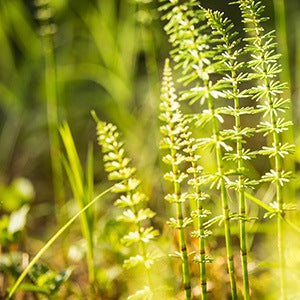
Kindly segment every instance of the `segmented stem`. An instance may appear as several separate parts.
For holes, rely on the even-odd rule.
[[[242,265],[243,277],[244,299],[249,300],[250,298],[249,278],[248,273],[248,266],[247,243],[247,232],[246,225],[247,211],[245,197],[245,193],[244,184],[245,178],[243,174],[244,170],[244,162],[242,158],[243,154],[242,137],[238,136],[236,143],[236,148],[238,160],[237,163],[237,169],[239,174],[238,179],[239,188],[238,192],[239,202],[239,211],[240,219],[239,223],[240,227],[240,246]],[[241,130],[241,124],[240,115],[237,113],[235,116],[235,123],[237,134],[239,134]],[[234,95],[234,100],[235,110],[238,111],[240,107],[238,97]],[[236,95],[238,94],[236,81],[233,81],[233,94]],[[232,78],[235,79],[235,73],[236,72],[232,71]]]
[[[200,157],[196,155],[195,150],[196,142],[195,144],[195,139],[191,137],[191,132],[188,132],[185,137],[187,145],[187,147],[184,151],[188,154],[187,160],[190,161],[193,179],[192,183],[188,183],[193,186],[193,189],[195,194],[196,204],[196,212],[195,216],[197,217],[198,231],[195,233],[199,240],[199,260],[200,278],[201,292],[202,300],[207,300],[207,291],[206,268],[206,261],[205,242],[205,238],[204,215],[204,210],[202,202],[208,196],[202,192],[200,187],[199,178],[199,166],[197,163]]]
[[[186,299],[191,299],[191,287],[189,267],[187,250],[185,234],[183,223],[183,210],[181,202],[180,203],[181,189],[180,185],[178,182],[178,177],[179,171],[178,167],[175,163],[177,151],[175,149],[171,149],[171,156],[173,160],[172,165],[172,169],[174,176],[173,189],[174,187],[174,193],[176,196],[176,218],[178,222],[179,232],[179,243],[180,251],[182,258],[182,264],[183,280]],[[175,140],[171,137],[171,143],[175,145]],[[175,128],[170,128],[173,129]]]

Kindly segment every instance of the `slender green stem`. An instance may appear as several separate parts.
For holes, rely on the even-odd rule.
[[[283,160],[279,153],[281,142],[281,138],[279,133],[275,130],[277,126],[276,120],[277,118],[274,111],[272,109],[270,112],[270,118],[274,129],[273,131],[272,138],[275,145],[275,169],[278,178],[276,182],[276,199],[278,207],[277,230],[277,234],[278,236],[277,241],[279,258],[280,268],[280,282],[281,296],[282,300],[286,300],[286,292],[285,288],[286,284],[286,272],[285,249],[283,221],[284,215],[283,205],[284,201],[283,196],[283,188],[280,182],[282,171],[283,164]],[[268,90],[268,100],[270,107],[273,107],[273,97],[271,93],[270,81],[268,76],[265,76],[265,83]],[[267,64],[264,61],[263,66],[263,71],[265,75],[267,75]],[[262,58],[264,58],[264,54],[262,52]]]
[[[70,226],[77,218],[89,208],[98,200],[113,189],[113,186],[103,192],[96,197],[85,206],[77,213],[62,227],[56,232],[34,257],[19,277],[11,289],[8,296],[8,299],[12,299],[11,298],[32,267],[33,267],[41,257],[51,246]]]
[[[87,214],[83,214],[81,217],[81,225],[84,237],[86,241],[87,247],[87,255],[86,253],[87,263],[88,267],[89,281],[91,288],[91,289],[94,293],[95,273],[94,261],[93,248],[93,235],[92,237],[93,231],[90,225],[90,221],[88,218]]]
[[[216,150],[216,154],[218,173],[220,180],[221,195],[223,215],[224,219],[224,226],[226,247],[228,268],[230,279],[231,291],[233,300],[237,300],[236,279],[235,281],[234,269],[233,250],[231,238],[230,219],[230,214],[226,184],[224,178],[223,159],[222,151],[220,145],[219,127],[218,122],[215,116],[215,110],[211,96],[209,96],[207,100],[208,100],[208,107],[211,113],[212,117],[212,125],[213,135],[215,139]],[[204,81],[204,85],[209,92],[209,86],[207,81]]]
[[[242,268],[243,280],[244,299],[249,300],[250,298],[249,278],[248,271],[247,237],[246,219],[247,217],[247,208],[245,198],[245,180],[244,169],[245,169],[243,157],[243,139],[241,133],[242,128],[241,127],[240,106],[238,82],[237,73],[237,68],[236,61],[237,55],[233,51],[232,45],[229,38],[228,33],[225,28],[221,28],[221,31],[218,27],[218,31],[221,36],[225,46],[226,52],[230,55],[229,62],[231,63],[227,63],[229,69],[232,86],[232,95],[234,102],[235,116],[236,146],[237,165],[238,179],[238,191],[239,213],[240,217],[239,221],[240,235],[240,247]]]
[[[197,196],[197,209],[199,214],[198,223],[198,228],[200,235],[199,241],[200,263],[200,280],[201,290],[202,300],[207,300],[207,290],[206,269],[206,262],[205,241],[204,237],[205,233],[204,222],[202,215],[203,213],[203,209],[201,195],[201,191],[199,186],[198,183],[195,187],[195,192]],[[194,171],[193,174],[194,180],[197,181],[197,173]],[[192,166],[194,170],[196,169],[197,165],[193,162],[192,161]]]
[[[244,194],[246,198],[250,200],[265,210],[269,212],[273,212],[275,210],[268,205],[254,196],[246,192]]]
[[[198,231],[197,233],[199,241],[199,269],[200,273],[201,299],[203,300],[207,300],[207,291],[206,268],[206,263],[205,240],[205,231],[203,215],[204,210],[202,204],[202,202],[206,197],[202,194],[199,182],[199,171],[197,171],[198,167],[196,154],[193,148],[193,143],[196,139],[191,138],[188,133],[186,137],[185,137],[187,145],[187,149],[185,151],[189,156],[189,160],[193,171],[192,174],[194,182],[192,185],[194,192],[196,196],[196,205],[197,227]]]
[[[249,278],[248,273],[248,266],[247,243],[247,231],[246,224],[247,210],[245,198],[245,193],[244,182],[245,178],[243,174],[244,170],[244,162],[242,157],[243,155],[242,137],[238,135],[241,132],[241,123],[239,111],[240,108],[239,99],[236,95],[238,95],[238,88],[236,79],[236,75],[234,70],[232,70],[231,75],[233,82],[233,90],[235,110],[237,112],[235,115],[235,125],[238,136],[236,143],[236,150],[238,159],[237,164],[237,169],[239,174],[238,178],[239,184],[238,196],[239,200],[239,210],[240,218],[239,222],[240,228],[240,246],[242,266],[243,278],[244,299],[249,300],[250,298]]]
[[[60,210],[64,203],[65,195],[63,180],[63,169],[61,160],[58,127],[58,108],[57,85],[56,63],[55,58],[55,54],[53,42],[53,34],[50,20],[45,20],[46,23],[42,26],[45,31],[42,40],[43,44],[45,63],[45,86],[46,90],[47,112],[47,117],[50,147],[51,164],[52,168],[53,184],[54,198],[56,210],[56,214],[58,222],[62,222],[63,218],[60,213]],[[40,10],[46,9],[48,8],[40,8]]]

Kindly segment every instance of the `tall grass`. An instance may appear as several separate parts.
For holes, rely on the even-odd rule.
[[[90,145],[88,149],[86,174],[83,172],[70,129],[67,123],[64,123],[60,128],[60,133],[66,152],[66,156],[63,160],[63,164],[65,168],[71,187],[75,199],[80,209],[82,209],[94,198],[94,187],[93,164],[93,149]],[[94,211],[92,206],[89,210],[84,210],[80,217],[82,232],[86,242],[87,250],[87,261],[89,273],[89,279],[92,292],[95,292],[95,278],[94,255],[94,240],[93,242],[94,234]]]

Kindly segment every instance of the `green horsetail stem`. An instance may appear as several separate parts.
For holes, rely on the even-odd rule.
[[[164,137],[161,143],[161,148],[168,149],[168,154],[164,157],[163,161],[171,166],[171,172],[165,174],[165,179],[171,182],[173,186],[173,194],[166,195],[166,200],[172,203],[175,203],[176,209],[176,220],[170,219],[169,225],[179,230],[179,244],[184,288],[185,292],[185,298],[188,300],[192,299],[191,292],[191,285],[187,246],[185,231],[185,227],[192,221],[183,217],[183,203],[185,200],[184,196],[181,191],[181,182],[188,176],[181,172],[179,166],[185,159],[183,155],[179,153],[184,144],[180,134],[184,134],[184,129],[181,123],[182,119],[179,110],[179,104],[175,101],[177,97],[175,92],[169,60],[165,61],[161,94],[161,102],[160,107],[161,111],[160,118],[165,124],[161,127],[161,131]]]
[[[275,182],[276,190],[277,218],[277,239],[280,270],[280,292],[282,300],[287,299],[286,286],[286,267],[285,252],[284,229],[284,219],[285,213],[283,189],[284,185],[290,180],[291,172],[284,171],[283,166],[283,161],[285,156],[293,152],[293,145],[282,142],[282,135],[292,125],[292,121],[286,121],[282,115],[285,111],[288,100],[280,98],[285,86],[277,79],[282,70],[278,60],[280,56],[274,52],[277,44],[274,41],[274,30],[266,33],[262,25],[266,18],[261,16],[264,9],[260,2],[256,2],[252,0],[245,0],[239,1],[244,23],[250,27],[245,30],[253,35],[245,39],[248,43],[247,48],[249,52],[253,54],[249,65],[253,71],[255,78],[260,80],[262,85],[252,90],[253,98],[259,101],[264,101],[260,106],[262,111],[264,112],[263,119],[259,125],[258,130],[271,138],[271,146],[265,147],[257,153],[270,157],[269,158],[274,167],[262,177],[261,182]]]

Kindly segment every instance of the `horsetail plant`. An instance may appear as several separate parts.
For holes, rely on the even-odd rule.
[[[243,48],[237,48],[240,44],[240,39],[236,39],[237,33],[232,30],[234,25],[228,18],[224,18],[224,13],[217,11],[208,10],[203,9],[207,18],[208,22],[212,29],[212,33],[216,38],[217,46],[221,51],[220,61],[223,61],[223,69],[226,75],[223,78],[224,82],[228,83],[229,87],[225,92],[225,98],[234,102],[234,107],[227,107],[229,115],[234,116],[235,124],[233,129],[226,130],[225,134],[230,134],[236,143],[236,149],[235,153],[226,152],[226,159],[235,162],[238,179],[234,182],[232,182],[228,185],[238,192],[239,208],[240,238],[240,247],[243,275],[244,299],[250,299],[250,294],[248,270],[247,247],[247,231],[246,227],[247,215],[247,208],[245,198],[245,192],[246,188],[251,188],[258,183],[246,177],[245,172],[245,161],[249,160],[253,157],[254,153],[244,147],[245,139],[250,137],[255,133],[255,128],[246,127],[242,128],[241,120],[241,116],[252,114],[258,112],[252,107],[241,106],[241,100],[247,98],[247,90],[241,91],[240,84],[248,80],[248,74],[241,71],[245,64],[239,60],[243,52]]]
[[[218,70],[223,70],[222,62],[213,59],[221,56],[221,51],[218,47],[212,48],[214,42],[208,31],[209,25],[203,22],[205,15],[203,11],[199,9],[196,1],[191,0],[184,4],[171,1],[160,8],[164,10],[174,7],[163,16],[168,22],[165,29],[169,36],[169,40],[174,48],[171,53],[178,68],[180,67],[182,71],[182,75],[179,80],[185,85],[193,83],[195,85],[182,93],[181,100],[188,100],[192,104],[200,100],[200,104],[208,106],[199,116],[198,122],[203,126],[211,123],[212,136],[207,138],[202,138],[201,146],[213,146],[215,150],[217,169],[216,173],[206,177],[212,182],[211,187],[215,186],[220,190],[223,214],[226,248],[232,298],[237,300],[236,282],[234,272],[233,247],[232,248],[230,221],[231,217],[227,191],[227,183],[230,181],[224,169],[224,152],[232,151],[232,148],[226,143],[231,138],[223,135],[219,123],[223,123],[223,118],[224,108],[220,107],[215,108],[215,101],[219,98],[224,96],[224,89],[228,88],[228,83],[217,77],[219,75]]]
[[[159,235],[159,231],[148,225],[150,219],[156,215],[151,209],[146,207],[146,203],[148,199],[145,194],[139,191],[138,188],[141,182],[135,177],[136,169],[129,166],[131,160],[125,156],[125,151],[123,147],[123,143],[119,141],[119,134],[117,131],[117,127],[111,124],[100,121],[94,112],[92,112],[93,116],[97,123],[97,130],[98,142],[102,149],[105,170],[108,174],[109,180],[118,182],[114,186],[112,192],[120,194],[120,198],[116,200],[114,204],[118,207],[124,209],[123,213],[118,220],[132,225],[132,230],[122,238],[122,243],[127,247],[138,245],[139,249],[138,254],[129,258],[124,261],[124,268],[129,269],[139,265],[144,265],[147,279],[147,284],[142,290],[141,289],[127,299],[153,299],[153,286],[150,273],[150,269],[154,262],[155,256],[147,249],[147,245]]]
[[[192,237],[195,237],[199,239],[199,254],[194,257],[194,261],[199,264],[200,268],[200,282],[202,299],[205,300],[207,299],[207,290],[206,267],[206,263],[209,263],[213,260],[206,254],[205,247],[205,240],[211,235],[211,231],[205,227],[209,227],[207,226],[204,221],[211,212],[207,209],[205,209],[202,203],[209,198],[209,195],[202,191],[201,188],[203,177],[202,178],[203,171],[203,167],[199,165],[200,155],[196,154],[199,147],[197,139],[192,137],[192,131],[188,131],[181,136],[185,141],[185,147],[183,150],[186,155],[186,160],[191,166],[187,169],[187,173],[193,177],[188,180],[188,184],[192,187],[192,192],[189,193],[189,198],[196,202],[196,209],[191,212],[191,216],[196,222],[197,229],[191,233]]]
[[[292,125],[292,121],[286,121],[283,115],[289,100],[280,97],[286,85],[277,79],[278,75],[282,70],[278,60],[280,55],[275,53],[275,49],[277,45],[275,41],[274,31],[265,32],[262,23],[269,19],[261,16],[264,8],[260,1],[247,0],[237,1],[242,13],[243,21],[246,25],[245,30],[250,36],[244,40],[248,43],[246,49],[251,55],[252,60],[248,63],[253,72],[251,79],[258,79],[261,84],[251,89],[253,99],[260,101],[259,107],[263,113],[263,119],[258,126],[257,132],[261,132],[271,140],[271,145],[263,147],[258,153],[269,157],[274,168],[269,171],[262,177],[261,182],[267,182],[274,183],[276,187],[276,201],[273,205],[277,210],[277,224],[278,248],[280,267],[280,276],[281,298],[286,300],[286,272],[285,249],[283,222],[287,205],[284,201],[284,185],[289,182],[292,174],[284,170],[284,158],[289,154],[293,152],[293,145],[282,142],[282,133],[288,130],[288,127]]]
[[[161,149],[167,149],[168,153],[163,158],[163,162],[171,167],[171,171],[165,174],[164,179],[172,183],[173,187],[173,193],[166,195],[165,200],[176,205],[176,219],[171,217],[168,223],[169,226],[179,231],[179,244],[180,252],[177,253],[181,260],[182,272],[185,295],[186,300],[191,300],[191,284],[185,228],[192,223],[192,218],[183,216],[183,205],[187,197],[187,193],[182,193],[181,188],[182,182],[187,178],[187,174],[180,170],[180,165],[185,162],[185,156],[181,153],[185,145],[185,140],[181,137],[186,132],[187,128],[184,123],[182,114],[179,110],[179,104],[176,100],[177,96],[175,92],[169,60],[166,60],[164,70],[162,83],[160,109],[161,113],[159,117],[163,124],[160,129],[163,136],[160,146]]]

